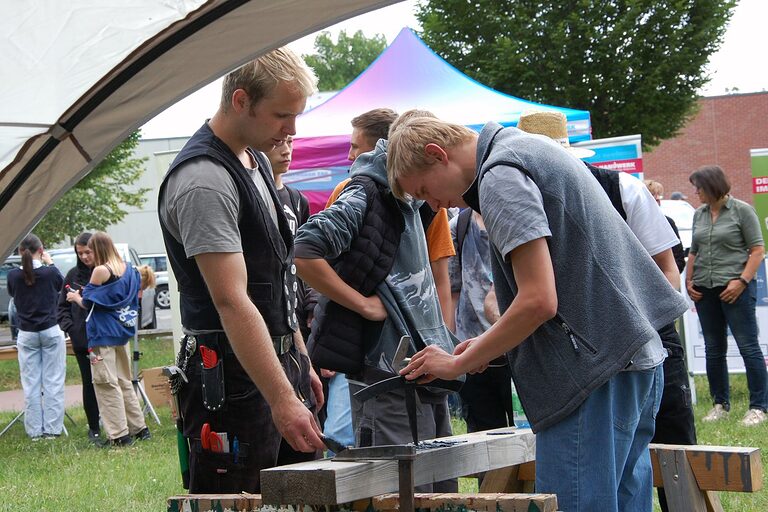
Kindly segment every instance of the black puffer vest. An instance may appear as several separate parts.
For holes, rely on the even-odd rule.
[[[331,263],[335,271],[346,283],[366,297],[373,295],[376,288],[387,276],[392,268],[404,225],[403,217],[396,200],[390,191],[367,176],[355,176],[351,181],[350,185],[359,184],[364,188],[368,205],[365,213],[363,227],[348,251]],[[367,333],[376,333],[384,322],[373,322],[323,296],[316,307],[308,349],[313,363],[322,368],[351,374],[358,373],[362,368],[366,346],[365,340]]]
[[[272,336],[284,335],[296,330],[297,324],[295,311],[296,299],[296,270],[293,261],[293,238],[282,208],[277,208],[278,227],[270,217],[270,213],[252,179],[235,154],[205,124],[191,138],[174,160],[160,187],[159,197],[163,196],[166,184],[170,175],[178,170],[184,162],[197,157],[207,157],[223,167],[233,179],[239,194],[240,218],[238,225],[247,273],[247,287],[248,295],[263,317]],[[218,313],[194,258],[187,258],[183,245],[169,233],[161,217],[160,222],[168,257],[179,285],[182,326],[193,331],[205,330],[223,330]],[[257,152],[251,152],[268,187],[273,201],[279,203],[272,179],[267,173],[269,164],[265,157]]]

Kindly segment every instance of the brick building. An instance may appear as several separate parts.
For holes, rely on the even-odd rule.
[[[660,181],[664,186],[666,199],[674,191],[680,191],[688,196],[688,201],[697,208],[700,204],[688,179],[690,173],[702,166],[715,164],[722,167],[732,184],[732,195],[752,204],[752,185],[750,161],[750,149],[768,148],[768,92],[737,94],[700,98],[698,112],[681,131],[677,137],[666,140],[651,151],[643,153],[643,166],[645,178]]]

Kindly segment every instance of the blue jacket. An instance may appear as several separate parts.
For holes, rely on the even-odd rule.
[[[138,270],[128,265],[122,276],[112,283],[101,285],[88,284],[83,290],[83,297],[90,311],[86,320],[86,329],[89,348],[99,346],[117,346],[125,344],[134,335],[138,314],[138,294],[140,286],[140,276]]]

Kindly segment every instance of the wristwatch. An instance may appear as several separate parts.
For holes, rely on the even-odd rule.
[[[739,275],[738,280],[746,286],[750,285],[749,284],[749,281],[748,281]]]

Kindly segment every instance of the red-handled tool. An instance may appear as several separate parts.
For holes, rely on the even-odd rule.
[[[205,423],[201,430],[201,445],[204,450],[211,450],[210,440],[211,430],[209,423]]]
[[[209,348],[203,345],[202,344],[199,348],[204,368],[209,369],[215,367],[218,362],[218,356],[215,350]]]

